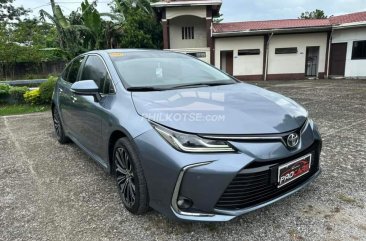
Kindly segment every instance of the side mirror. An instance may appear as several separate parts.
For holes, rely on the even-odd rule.
[[[72,84],[71,89],[71,91],[77,95],[93,96],[95,102],[99,102],[101,98],[101,96],[99,92],[99,88],[95,82],[94,80],[82,80],[84,81],[79,81]]]

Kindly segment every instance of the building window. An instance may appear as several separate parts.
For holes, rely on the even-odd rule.
[[[239,56],[248,55],[259,55],[260,53],[260,49],[241,49],[243,50],[238,50],[238,54]]]
[[[182,38],[183,40],[190,39],[194,39],[194,27],[182,27]]]
[[[287,48],[276,48],[275,50],[275,54],[294,54],[298,53],[298,51],[297,47],[291,47]]]
[[[206,53],[204,52],[193,52],[189,53],[186,54],[193,56],[197,58],[206,58]]]
[[[366,41],[354,41],[353,44],[352,56],[352,60],[357,59],[366,59]]]

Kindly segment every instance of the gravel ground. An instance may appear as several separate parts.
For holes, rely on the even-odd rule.
[[[134,216],[125,211],[117,194],[113,179],[73,144],[62,146],[54,138],[50,112],[0,118],[0,240],[227,240],[366,240],[366,186],[366,81],[357,80],[303,81],[256,83],[259,85],[286,95],[296,100],[308,109],[311,116],[319,126],[323,137],[324,145],[321,157],[322,175],[306,189],[284,200],[226,223],[182,223],[170,220],[153,211],[143,216]]]

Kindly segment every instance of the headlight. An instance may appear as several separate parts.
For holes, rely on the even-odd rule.
[[[229,145],[226,141],[218,140],[214,140],[202,138],[196,135],[188,134],[175,131],[154,123],[151,123],[154,129],[172,146],[176,149],[180,151],[189,152],[193,152],[197,153],[202,152],[235,152],[235,150],[231,147]]]

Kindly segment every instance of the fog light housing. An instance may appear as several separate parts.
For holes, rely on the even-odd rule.
[[[177,206],[181,209],[188,209],[192,207],[193,205],[193,201],[191,199],[184,197],[179,197],[177,201]]]

